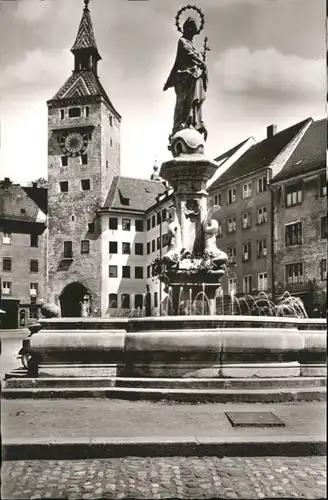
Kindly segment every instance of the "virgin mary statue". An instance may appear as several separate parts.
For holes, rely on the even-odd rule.
[[[177,52],[175,62],[168,78],[163,88],[164,91],[173,86],[176,93],[176,103],[174,113],[173,135],[179,130],[192,126],[197,130],[204,135],[206,141],[207,133],[202,117],[202,105],[206,98],[207,84],[207,70],[205,62],[202,55],[198,53],[192,41],[194,37],[198,32],[196,22],[194,18],[190,17],[183,23],[183,33],[178,42]]]

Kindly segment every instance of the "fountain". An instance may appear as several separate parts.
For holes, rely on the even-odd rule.
[[[281,401],[298,396],[280,391],[285,387],[307,387],[302,397],[311,399],[311,389],[323,384],[322,379],[325,375],[326,345],[325,320],[307,318],[301,301],[286,294],[274,304],[263,291],[255,298],[250,295],[240,298],[231,293],[230,314],[226,314],[220,280],[227,268],[228,258],[216,245],[220,207],[216,205],[208,209],[206,185],[218,166],[205,155],[206,128],[201,114],[207,87],[206,52],[209,48],[205,39],[203,55],[197,52],[192,42],[194,35],[199,33],[204,23],[203,13],[196,7],[187,6],[177,13],[176,25],[183,34],[179,41],[177,59],[163,90],[175,86],[177,100],[174,115],[174,126],[168,142],[173,158],[162,164],[160,175],[174,188],[174,204],[169,213],[169,247],[167,253],[153,264],[154,273],[166,286],[167,298],[163,316],[151,317],[145,314],[147,304],[123,318],[47,318],[40,320],[41,329],[25,340],[25,349],[29,354],[28,381],[24,387],[74,387],[83,384],[82,394],[87,395],[87,389],[101,383],[107,397],[128,397],[127,388],[134,384],[138,387],[160,387],[158,398],[169,394],[173,382],[179,387],[234,387],[233,380],[241,387],[254,387],[254,379],[261,381],[263,387],[272,387],[267,379],[274,380],[278,391],[265,399]],[[217,392],[220,401],[246,401],[238,390],[236,394]],[[188,9],[193,9],[200,17],[199,27],[190,16],[180,27],[180,17]],[[11,395],[18,385],[9,379],[3,393]],[[156,393],[142,390],[143,397],[155,397]],[[262,402],[263,394],[259,394],[257,400]],[[76,391],[72,397],[80,394]]]

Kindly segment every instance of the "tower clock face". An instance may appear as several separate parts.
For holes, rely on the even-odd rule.
[[[70,156],[75,157],[84,153],[87,148],[88,144],[88,134],[86,133],[72,132],[68,134],[63,134],[61,138],[61,146],[62,152],[66,155]]]

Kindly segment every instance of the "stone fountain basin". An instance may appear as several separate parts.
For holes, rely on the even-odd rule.
[[[326,356],[326,336],[324,320],[267,317],[179,316],[124,319],[60,318],[40,321],[43,328],[38,332],[24,341],[24,346],[34,357],[45,372],[45,365],[65,363],[65,375],[69,365],[83,364],[85,374],[92,367],[92,374],[97,375],[96,364],[108,364],[108,373],[102,365],[102,372],[124,376],[160,376],[164,377],[189,376],[196,377],[215,376],[299,376],[302,372],[301,365],[306,366],[306,374],[322,374]]]

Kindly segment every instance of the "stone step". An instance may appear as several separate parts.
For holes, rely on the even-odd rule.
[[[202,402],[237,403],[272,403],[304,401],[324,401],[326,398],[326,387],[283,388],[273,389],[204,389],[140,388],[106,387],[51,388],[4,388],[2,391],[2,398],[7,399],[43,399],[47,398],[58,399],[93,398],[102,398],[132,400],[170,401],[190,403]]]
[[[81,387],[85,388],[89,387],[104,388],[112,387],[121,388],[128,388],[189,389],[233,389],[280,388],[321,387],[326,385],[326,377],[321,377],[259,378],[153,378],[104,377],[56,377],[22,378],[19,377],[6,379],[5,387],[21,389],[26,388],[77,388]]]

